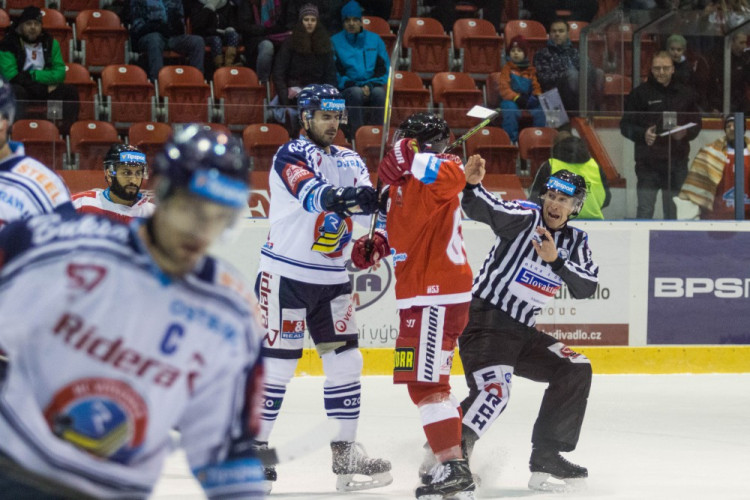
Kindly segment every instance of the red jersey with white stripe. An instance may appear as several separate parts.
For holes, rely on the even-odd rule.
[[[461,160],[453,155],[418,153],[412,163],[412,174],[402,186],[390,186],[387,223],[388,238],[391,250],[396,279],[395,289],[398,309],[405,309],[414,306],[454,304],[471,301],[472,272],[467,259],[461,227],[461,208],[458,196],[466,182]]]
[[[100,189],[95,189],[87,191],[76,193],[72,198],[73,205],[79,213],[87,213],[106,216],[119,222],[128,223],[134,218],[144,218],[148,217],[153,213],[155,206],[147,197],[140,194],[136,203],[131,206],[116,203],[111,200],[109,194],[109,189],[104,190]]]

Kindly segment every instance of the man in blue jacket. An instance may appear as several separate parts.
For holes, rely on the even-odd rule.
[[[358,128],[364,124],[382,124],[388,74],[390,62],[384,43],[378,34],[362,29],[362,7],[354,0],[350,0],[341,10],[344,29],[331,37],[335,53],[337,71],[338,87],[345,98],[349,125],[347,136],[349,140],[353,139]],[[364,106],[370,108],[365,118]]]

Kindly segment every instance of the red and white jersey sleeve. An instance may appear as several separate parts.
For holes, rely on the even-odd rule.
[[[106,196],[105,190],[99,189],[94,189],[74,194],[72,198],[73,205],[78,212],[83,213],[87,213],[106,216],[123,223],[128,223],[134,218],[144,218],[148,217],[153,213],[155,206],[146,196],[140,196],[136,203],[131,206],[119,204],[112,201]]]
[[[465,177],[461,160],[457,156],[421,153],[416,155],[412,164],[412,174],[402,186],[390,188],[389,204],[386,224],[396,278],[396,296],[398,308],[403,309],[414,306],[468,302],[471,298],[472,272],[467,259],[461,227],[461,208],[458,196],[465,184]]]

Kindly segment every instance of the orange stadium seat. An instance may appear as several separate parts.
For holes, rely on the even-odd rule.
[[[631,78],[623,76],[619,74],[607,74],[604,81],[603,98],[602,106],[604,111],[616,112],[621,113],[624,108],[624,99],[630,92],[632,88],[632,82]]]
[[[354,140],[356,151],[364,161],[370,172],[376,172],[380,159],[380,155],[382,136],[382,126],[364,125],[356,131]],[[389,126],[389,136],[386,145],[386,152],[389,148],[395,128]]]
[[[507,22],[504,28],[504,39],[506,44],[509,44],[512,39],[517,35],[521,35],[528,41],[530,54],[526,54],[529,61],[533,61],[533,57],[536,51],[544,47],[547,43],[548,39],[548,35],[544,25],[537,21],[531,20],[524,20],[514,19]]]
[[[46,1],[44,0],[4,0],[4,8],[11,17],[15,17],[20,15],[24,8],[31,6],[37,7],[41,9],[45,7]]]
[[[97,110],[99,106],[97,84],[92,78],[86,67],[76,63],[66,63],[66,71],[64,83],[72,85],[76,87],[78,91],[80,107],[78,116],[79,120],[92,120],[96,118]]]
[[[68,164],[75,166],[80,170],[91,169],[102,169],[104,156],[112,144],[121,142],[114,126],[108,122],[88,120],[79,120],[71,126],[69,137],[69,151],[72,157]]]
[[[83,10],[75,17],[76,36],[80,43],[80,49],[82,56],[82,62],[91,72],[100,73],[104,66],[111,64],[125,64],[126,50],[126,43],[129,38],[128,32],[121,22],[119,17],[115,12],[107,10]]]
[[[503,52],[503,39],[497,33],[494,26],[488,21],[481,19],[469,19],[465,18],[456,20],[453,27],[453,34],[454,46],[459,51],[460,71],[469,73],[475,78],[480,78],[487,74],[500,71]]]
[[[429,18],[410,18],[406,27],[403,37],[403,45],[407,50],[407,66],[409,71],[418,72],[422,78],[430,78],[436,73],[450,71],[452,60],[450,36],[446,35],[441,24],[437,20]]]
[[[169,65],[162,68],[158,74],[158,86],[159,94],[165,101],[161,111],[165,122],[175,123],[210,122],[211,98],[210,86],[205,83],[202,72],[193,66]]]
[[[7,31],[11,24],[10,16],[9,16],[8,12],[3,9],[0,9],[0,37],[4,37]]]
[[[384,42],[388,53],[390,56],[398,36],[392,32],[389,23],[383,18],[375,16],[363,16],[362,21],[364,29],[371,31],[379,35]]]
[[[95,10],[100,8],[100,0],[59,0],[60,9],[66,18],[73,19],[82,11],[87,10]]]
[[[42,10],[42,28],[59,42],[62,56],[65,62],[71,62],[70,55],[70,51],[73,39],[73,31],[62,14],[59,10],[46,8]]]
[[[432,80],[432,92],[434,104],[439,108],[442,115],[452,129],[469,129],[478,123],[477,119],[466,116],[466,112],[475,105],[483,105],[483,94],[477,87],[472,77],[468,73],[452,72],[442,72],[436,74]]]
[[[227,124],[232,130],[243,130],[247,124],[264,122],[264,99],[266,95],[266,87],[260,84],[255,71],[246,67],[221,67],[214,72],[213,79],[214,92],[217,103],[218,121]]]
[[[14,141],[18,141],[23,143],[26,154],[36,159],[45,165],[56,170],[61,170],[63,167],[63,161],[67,152],[65,143],[61,137],[58,129],[52,121],[42,120],[18,120],[13,124],[11,135]]]
[[[404,11],[404,0],[393,0],[391,8],[390,18],[397,26],[403,15]],[[417,0],[411,0],[411,12],[409,13],[409,17],[417,17]]]
[[[129,127],[128,134],[128,142],[132,145],[140,149],[147,157],[147,164],[152,167],[155,154],[162,149],[164,144],[168,139],[172,133],[172,128],[169,124],[157,122],[136,122]]]
[[[467,157],[475,154],[480,154],[486,161],[486,172],[492,174],[516,174],[516,166],[518,155],[518,148],[512,145],[509,137],[506,131],[502,128],[489,126],[482,129],[467,140],[466,145],[466,153]]]
[[[394,73],[392,105],[390,122],[392,126],[398,126],[409,116],[413,113],[419,111],[429,111],[430,107],[430,93],[428,89],[424,87],[422,80],[417,73],[405,71],[398,71]]]
[[[102,98],[105,102],[101,104],[105,110],[108,121],[112,122],[118,129],[127,127],[136,122],[143,121],[150,121],[156,119],[155,98],[155,89],[153,84],[148,80],[146,72],[140,67],[136,65],[107,65],[101,73],[101,84]]]
[[[577,47],[580,39],[581,30],[586,27],[590,23],[583,21],[568,21],[569,31],[569,37],[573,45]]]
[[[250,124],[243,130],[243,144],[245,149],[251,158],[254,171],[269,171],[272,167],[273,158],[280,146],[289,141],[289,134],[283,126],[276,124],[261,124]]]
[[[532,179],[543,162],[549,159],[554,139],[557,134],[557,129],[546,127],[528,127],[521,130],[519,136],[519,147],[521,159],[526,161],[529,168],[530,175]]]

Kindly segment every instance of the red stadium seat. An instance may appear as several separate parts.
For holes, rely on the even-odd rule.
[[[169,124],[157,122],[136,122],[129,127],[128,134],[128,143],[140,149],[145,155],[146,153],[148,166],[152,167],[155,154],[162,149],[164,144],[168,139],[172,133],[172,129]]]
[[[397,25],[400,21],[403,15],[404,11],[404,0],[393,0],[392,3],[390,17],[389,19]],[[409,13],[409,17],[415,17],[417,14],[417,0],[411,0],[411,12]]]
[[[96,118],[99,101],[97,86],[86,67],[76,63],[66,63],[66,71],[64,83],[75,86],[78,91],[80,105],[78,118],[81,120],[92,120]]]
[[[632,88],[632,82],[631,78],[616,74],[606,74],[605,76],[602,107],[603,105],[603,111],[622,113],[624,106],[624,99],[630,92]]]
[[[170,123],[209,122],[211,106],[210,87],[204,80],[201,71],[192,66],[169,65],[162,68],[158,74],[158,84],[159,94],[164,100],[162,111],[164,121]]]
[[[26,154],[36,159],[45,165],[56,170],[61,170],[63,167],[63,161],[67,152],[65,143],[62,139],[58,129],[52,122],[45,120],[18,120],[13,125],[11,133],[12,139],[23,143]]]
[[[25,8],[31,6],[37,7],[41,9],[45,7],[46,1],[44,0],[4,0],[4,8],[10,16],[14,18],[20,15]]]
[[[214,72],[213,81],[219,121],[228,125],[230,129],[243,130],[246,125],[252,123],[259,123],[264,121],[264,99],[266,95],[266,87],[260,84],[256,74],[252,69],[245,67],[221,67]]]
[[[365,125],[361,127],[356,131],[354,140],[356,151],[364,161],[370,172],[376,172],[380,159],[380,155],[382,136],[382,126]],[[389,149],[390,144],[395,128],[389,127],[389,136],[386,145],[386,153]]]
[[[498,127],[485,127],[467,140],[466,145],[466,153],[467,157],[475,154],[481,155],[486,161],[486,172],[492,174],[516,174],[516,166],[518,155],[518,148],[512,145],[509,137],[506,131]]]
[[[73,158],[68,164],[77,166],[78,170],[93,169],[102,169],[104,156],[112,144],[122,142],[118,136],[117,131],[113,125],[107,122],[88,120],[83,120],[72,123],[69,136],[69,151]]]
[[[457,19],[453,27],[454,46],[459,51],[460,71],[469,73],[475,78],[480,78],[487,74],[500,71],[503,54],[503,39],[497,33],[494,26],[488,21],[481,19]]]
[[[99,73],[107,64],[125,64],[126,44],[129,38],[128,32],[122,24],[119,17],[115,12],[107,10],[83,10],[76,17],[75,26],[76,24],[77,37],[81,45],[80,49],[83,56],[82,63],[92,72]]]
[[[363,16],[362,21],[364,29],[371,31],[379,35],[384,42],[388,53],[390,55],[397,39],[397,35],[392,32],[389,23],[383,18],[375,16]]]
[[[0,37],[4,37],[7,31],[11,24],[11,20],[9,15],[7,11],[0,9]]]
[[[432,80],[432,92],[434,104],[440,109],[442,115],[452,129],[469,129],[478,123],[478,119],[466,116],[466,112],[474,106],[483,104],[483,94],[477,87],[472,77],[466,73],[441,72],[436,74]]]
[[[95,10],[100,8],[100,0],[59,0],[60,9],[66,18],[71,19],[75,19],[80,12],[86,10]]]
[[[65,62],[71,62],[70,55],[71,43],[73,40],[73,32],[62,13],[58,10],[46,8],[42,10],[42,28],[59,42],[62,56]]]
[[[577,47],[580,39],[580,32],[590,23],[583,21],[568,21],[569,31],[569,37],[573,45]]]
[[[407,50],[407,60],[408,70],[419,73],[422,78],[430,78],[436,73],[450,71],[452,60],[450,36],[446,35],[441,24],[437,20],[429,18],[410,18],[403,36],[403,45]]]
[[[533,62],[533,57],[536,51],[544,47],[547,43],[548,39],[548,35],[546,30],[540,22],[532,20],[522,20],[514,19],[507,22],[504,28],[504,39],[507,46],[516,35],[521,35],[528,41],[530,54],[526,54],[528,60]]]
[[[521,130],[519,136],[519,146],[521,159],[526,161],[529,167],[530,175],[532,179],[535,177],[536,173],[543,162],[549,159],[554,139],[557,134],[557,130],[549,127],[529,127]]]
[[[108,121],[113,122],[118,129],[128,127],[133,123],[141,121],[145,122],[154,120],[156,116],[155,101],[155,87],[148,79],[146,73],[141,67],[134,65],[107,65],[101,73],[101,81],[102,99],[106,102],[102,105],[106,111]]]
[[[394,73],[392,105],[390,122],[392,126],[398,126],[409,116],[415,112],[420,111],[428,111],[430,108],[430,95],[429,90],[425,88],[422,80],[417,73],[405,71],[398,71]]]
[[[269,171],[272,167],[273,158],[280,146],[289,141],[289,135],[286,129],[282,125],[270,124],[252,124],[247,126],[243,132],[243,144],[245,149],[251,158],[253,165],[253,170],[258,171]]]

